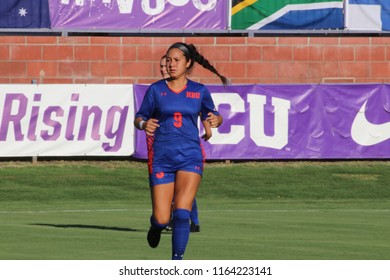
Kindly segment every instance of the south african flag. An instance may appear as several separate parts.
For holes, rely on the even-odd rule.
[[[314,29],[344,29],[343,0],[325,1],[327,0],[233,0],[232,15],[232,29],[245,30],[243,29],[256,30],[291,30]]]

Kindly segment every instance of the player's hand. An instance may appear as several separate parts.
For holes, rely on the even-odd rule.
[[[206,120],[207,120],[212,128],[214,128],[219,127],[222,123],[222,116],[218,115],[218,116],[210,112],[209,114],[208,112],[208,116]]]
[[[152,136],[154,136],[154,133],[157,128],[161,126],[158,124],[158,120],[152,118],[144,122],[146,123],[145,128],[146,129],[144,129],[147,135]]]

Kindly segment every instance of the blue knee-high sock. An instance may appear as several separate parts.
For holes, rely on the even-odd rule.
[[[172,260],[180,260],[182,259],[189,239],[190,231],[189,218],[190,220],[190,211],[183,209],[175,209],[173,212],[173,222],[172,245]]]
[[[198,211],[196,199],[194,199],[192,206],[191,214],[190,215],[191,223],[195,224],[199,224],[198,213]]]

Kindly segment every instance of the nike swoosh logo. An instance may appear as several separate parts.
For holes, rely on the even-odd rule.
[[[385,123],[381,124],[376,124],[370,123],[367,119],[365,115],[367,100],[362,106],[355,118],[352,125],[351,132],[351,136],[354,141],[358,144],[365,146],[372,146],[387,140],[390,139],[390,122]]]

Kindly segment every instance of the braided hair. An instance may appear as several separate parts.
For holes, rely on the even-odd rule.
[[[186,44],[181,42],[177,42],[172,45],[168,48],[167,52],[171,49],[176,48],[181,50],[186,58],[187,61],[191,60],[188,70],[190,70],[193,66],[196,61],[199,64],[204,68],[210,71],[219,77],[223,85],[227,86],[228,82],[228,81],[226,77],[220,74],[219,73],[210,63],[203,55],[201,55],[193,44]]]

